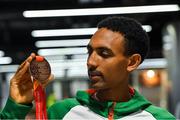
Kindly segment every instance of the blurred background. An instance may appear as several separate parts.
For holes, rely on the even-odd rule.
[[[130,84],[156,105],[167,109],[179,119],[180,113],[180,96],[179,92],[180,78],[180,16],[180,0],[27,0],[0,0],[0,110],[4,106],[9,93],[9,81],[16,70],[19,64],[29,56],[31,52],[34,52],[45,57],[49,61],[52,68],[52,71],[55,75],[55,79],[47,88],[47,108],[56,101],[65,98],[75,96],[77,90],[88,90],[89,84],[86,67],[87,52],[86,47],[92,35],[96,30],[96,26],[99,21],[109,16],[122,16],[134,18],[142,23],[143,28],[146,30],[150,38],[150,52],[146,60],[141,65],[131,76]]]

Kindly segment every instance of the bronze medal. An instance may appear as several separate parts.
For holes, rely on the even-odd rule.
[[[49,64],[47,60],[44,58],[40,56],[36,56],[36,58],[31,61],[30,66],[30,72],[33,78],[34,79],[40,82],[41,83],[46,80],[48,79],[51,74],[51,69]],[[39,57],[41,57],[41,60],[39,60]]]

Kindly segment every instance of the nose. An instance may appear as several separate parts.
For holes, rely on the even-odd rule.
[[[88,57],[87,61],[87,65],[88,69],[96,69],[98,65],[98,57],[96,53],[97,52],[92,52]]]

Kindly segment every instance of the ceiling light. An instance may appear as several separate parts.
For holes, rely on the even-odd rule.
[[[149,78],[153,78],[155,75],[155,71],[153,70],[148,70],[147,73],[147,77]]]
[[[35,45],[37,48],[48,47],[66,47],[81,46],[87,46],[87,45],[89,41],[89,39],[75,39],[71,40],[55,40],[41,41],[37,41],[36,40]]]
[[[88,55],[89,54],[84,54],[80,55],[74,55],[73,54],[72,59],[86,59],[87,61]]]
[[[88,77],[87,70],[87,69],[88,68],[84,67],[80,69],[78,68],[80,67],[75,67],[77,68],[72,69],[74,68],[69,69],[68,74],[69,77],[73,77],[77,76],[80,77],[78,76],[84,77]]]
[[[0,57],[4,56],[5,52],[4,54],[4,51],[0,50]]]
[[[57,68],[64,69],[71,69],[73,67],[79,67],[81,69],[85,67],[86,67],[86,61],[83,62],[83,61],[74,62],[70,61],[66,62],[53,63],[49,62],[50,66],[54,69],[59,69]]]
[[[58,29],[42,30],[36,30],[32,31],[31,35],[34,37],[45,37],[60,36],[67,36],[82,35],[90,35],[94,34],[97,30],[97,28],[77,28],[75,29]],[[146,32],[150,32],[152,29],[153,28],[149,25],[144,25],[142,26],[143,28]]]
[[[149,69],[154,68],[166,68],[167,66],[167,60],[163,58],[156,58],[154,59],[145,59],[141,65],[140,63],[140,67],[139,65],[138,69],[148,69],[151,68]]]
[[[52,10],[33,10],[25,11],[23,12],[23,16],[28,18],[35,17],[51,17],[68,16],[79,16],[96,15],[102,15],[119,14],[127,14],[140,13],[144,13],[161,12],[178,11],[180,10],[179,6],[176,4],[173,4],[169,5],[155,5],[139,6],[121,7],[116,7],[98,8],[94,8],[76,9],[70,9]]]
[[[147,32],[151,32],[152,28],[150,25],[144,25],[142,26],[145,31]]]
[[[3,72],[14,72],[18,69],[19,65],[1,65],[0,69],[0,73]]]
[[[12,62],[12,58],[10,57],[0,57],[0,64],[10,64]]]
[[[80,54],[86,54],[87,52],[87,48],[85,47],[82,47],[78,48],[63,48],[49,49],[42,49],[38,50],[38,54],[44,56],[59,55],[65,55]]]
[[[90,35],[94,34],[97,30],[97,28],[79,28],[77,29],[59,29],[43,30],[36,30],[32,31],[31,35],[34,37],[43,37],[58,36],[67,36],[82,35]]]

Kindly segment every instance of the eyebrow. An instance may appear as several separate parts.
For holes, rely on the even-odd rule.
[[[99,47],[95,49],[102,50],[104,50],[102,49],[112,52],[110,53],[114,53],[112,50],[106,47]],[[93,49],[91,45],[89,44],[88,43],[87,48],[88,50]]]

